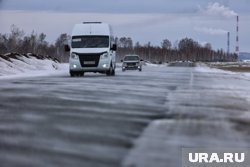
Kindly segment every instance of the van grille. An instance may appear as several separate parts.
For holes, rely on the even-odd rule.
[[[97,67],[99,63],[100,55],[103,53],[98,53],[100,54],[76,54],[79,56],[80,62],[82,67]]]

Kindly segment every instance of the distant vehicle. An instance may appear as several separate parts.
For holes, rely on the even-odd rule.
[[[113,38],[111,27],[107,24],[99,22],[83,22],[85,23],[75,25],[72,32],[71,42],[71,46],[65,44],[65,51],[70,51],[69,66],[69,72],[71,76],[83,76],[85,72],[95,72],[104,73],[109,76],[111,75],[115,75],[116,61],[116,49],[117,47],[114,41],[114,36]]]
[[[129,70],[137,70],[142,71],[142,65],[141,61],[142,61],[144,60],[140,60],[139,56],[137,55],[126,55],[123,60],[120,61],[124,62],[122,64],[122,71]]]

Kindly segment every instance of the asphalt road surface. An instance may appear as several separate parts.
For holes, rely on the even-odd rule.
[[[84,77],[76,78],[70,78],[67,72],[57,76],[20,78],[0,80],[0,167],[6,167],[139,167],[176,167],[180,165],[179,147],[250,147],[250,120],[249,116],[250,104],[250,87],[250,80],[236,74],[229,74],[221,72],[206,72],[194,67],[186,67],[182,65],[168,67],[163,66],[145,66],[142,72],[136,71],[130,71],[122,72],[119,68],[115,77],[109,77],[99,74],[88,74]]]

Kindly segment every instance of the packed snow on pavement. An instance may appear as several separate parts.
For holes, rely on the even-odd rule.
[[[101,74],[87,74],[83,77],[71,78],[68,73],[68,66],[57,63],[57,71],[53,66],[54,61],[30,59],[24,58],[27,63],[20,61],[13,61],[17,69],[16,76],[30,75],[35,70],[40,71],[44,76],[34,76],[30,78],[11,78],[1,81],[0,90],[1,109],[0,114],[6,116],[0,118],[0,157],[1,163],[7,166],[23,166],[28,163],[38,167],[49,166],[57,167],[68,166],[99,166],[150,167],[154,166],[161,167],[168,165],[172,167],[180,166],[180,148],[185,147],[250,147],[250,130],[250,95],[250,80],[248,74],[231,72],[215,69],[199,63],[197,67],[180,66],[154,65],[147,64],[142,71],[130,71],[122,72],[119,65],[115,77],[107,77]],[[18,66],[25,65],[25,69],[21,73]],[[31,68],[25,64],[40,64]]]
[[[174,91],[168,92],[165,105],[166,107],[168,118],[152,121],[139,138],[135,142],[135,147],[131,149],[128,155],[123,162],[124,167],[134,166],[139,167],[150,167],[154,166],[163,167],[167,165],[173,167],[181,166],[181,148],[202,148],[206,147],[213,148],[249,148],[250,133],[249,129],[250,125],[250,87],[249,89],[250,79],[248,73],[236,73],[208,67],[203,64],[199,64],[198,67],[194,67],[193,70],[186,68],[188,76],[180,75],[176,75],[176,78],[171,78],[180,82]],[[173,83],[173,79],[165,82]],[[185,78],[189,78],[187,81]]]

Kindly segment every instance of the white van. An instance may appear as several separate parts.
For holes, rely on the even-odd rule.
[[[69,71],[71,76],[83,76],[85,72],[95,72],[104,73],[109,76],[111,75],[115,75],[116,62],[115,57],[116,59],[116,45],[114,41],[114,36],[113,38],[111,27],[107,24],[99,22],[85,22],[81,24],[76,24],[73,29],[71,39],[71,47],[68,45],[65,46],[65,51],[70,51],[69,66]]]

